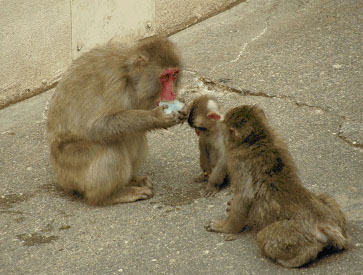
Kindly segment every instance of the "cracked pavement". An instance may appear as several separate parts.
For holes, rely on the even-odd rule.
[[[231,198],[227,188],[211,198],[201,197],[203,186],[191,180],[200,173],[197,138],[187,124],[176,126],[168,130],[149,132],[149,156],[140,173],[148,175],[153,179],[155,195],[149,200],[107,207],[90,207],[78,199],[67,196],[57,188],[48,157],[48,150],[45,140],[45,125],[47,106],[53,90],[0,110],[0,250],[0,274],[361,274],[363,267],[363,191],[363,99],[362,84],[363,6],[360,1],[316,0],[251,0],[171,36],[181,49],[184,66],[179,94],[188,101],[201,94],[214,94],[225,109],[242,104],[256,104],[263,108],[272,126],[285,140],[299,170],[299,174],[305,187],[312,191],[327,193],[337,200],[347,217],[348,229],[352,239],[352,248],[347,251],[325,256],[305,267],[291,270],[278,266],[262,256],[252,234],[242,232],[235,241],[225,242],[222,234],[207,232],[203,226],[209,219],[225,217],[226,202]]]

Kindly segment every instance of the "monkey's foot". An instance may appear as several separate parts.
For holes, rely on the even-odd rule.
[[[224,240],[227,241],[233,241],[237,239],[238,237],[238,235],[236,234],[227,234],[224,236]]]
[[[226,220],[212,220],[205,225],[205,229],[210,232],[215,232],[228,233],[230,232],[226,232],[223,230],[226,222]]]
[[[112,204],[122,203],[133,202],[139,200],[144,200],[149,199],[153,196],[153,192],[149,187],[145,186],[140,187],[136,186],[129,186],[131,187],[121,189],[119,193],[112,198],[111,203]]]
[[[217,192],[218,194],[218,188],[216,186],[209,184],[207,184],[206,190],[204,192],[204,197],[209,197],[214,196]]]
[[[202,173],[202,174],[194,178],[193,181],[199,183],[206,182],[208,180],[208,176],[204,173]]]
[[[145,186],[151,189],[152,189],[153,185],[151,180],[150,177],[146,176],[137,176],[133,178],[130,183],[132,186],[136,186],[141,187]]]
[[[231,206],[233,199],[233,198],[227,202],[227,206],[226,211],[228,214],[231,210]]]

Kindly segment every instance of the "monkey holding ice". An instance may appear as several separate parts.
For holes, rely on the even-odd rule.
[[[165,106],[156,106],[162,101],[175,99],[175,89],[177,85],[180,68],[179,54],[172,42],[162,37],[152,37],[141,40],[130,46],[117,43],[111,43],[95,48],[76,59],[64,74],[57,87],[49,106],[47,127],[51,161],[58,184],[69,193],[76,192],[82,194],[88,203],[94,205],[104,205],[129,202],[153,197],[152,181],[147,177],[137,175],[139,168],[146,158],[148,150],[146,136],[146,132],[151,130],[170,127],[184,120],[183,115],[174,112],[170,114],[164,113]]]

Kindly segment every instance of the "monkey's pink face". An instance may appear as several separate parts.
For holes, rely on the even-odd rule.
[[[168,68],[161,74],[160,78],[160,82],[162,86],[161,95],[161,101],[172,101],[176,99],[176,95],[173,89],[174,89],[174,85],[179,73],[179,69],[177,68]]]

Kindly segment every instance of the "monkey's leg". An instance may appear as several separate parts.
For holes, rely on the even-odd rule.
[[[318,241],[317,236],[317,231],[312,223],[293,220],[284,220],[272,223],[260,231],[257,235],[257,242],[264,255],[284,266],[289,268],[298,267],[308,263],[317,257],[318,253],[324,248],[324,243]]]
[[[205,225],[206,230],[209,231],[234,234],[240,232],[247,223],[248,207],[248,203],[242,199],[241,195],[236,195],[231,201],[231,205],[228,217],[224,220],[213,220],[209,222]]]
[[[138,176],[139,169],[146,159],[148,154],[148,148],[146,135],[137,134],[139,135],[130,137],[132,141],[130,145],[125,145],[128,147],[129,157],[131,161],[131,168],[132,170],[131,175],[131,179],[128,185],[141,187],[146,186],[152,190],[153,186],[152,182],[150,177],[146,176]]]
[[[134,177],[133,175],[135,168],[133,162],[130,158],[131,154],[125,149],[130,149],[130,147],[122,146],[115,147],[104,146],[99,149],[102,153],[100,157],[93,159],[86,174],[84,184],[84,195],[88,202],[93,205],[106,205],[118,203],[133,202],[139,200],[147,199],[152,197],[153,193],[150,187],[146,186],[151,184],[148,178]],[[142,181],[144,186],[135,186],[131,185],[132,179],[140,185]]]

